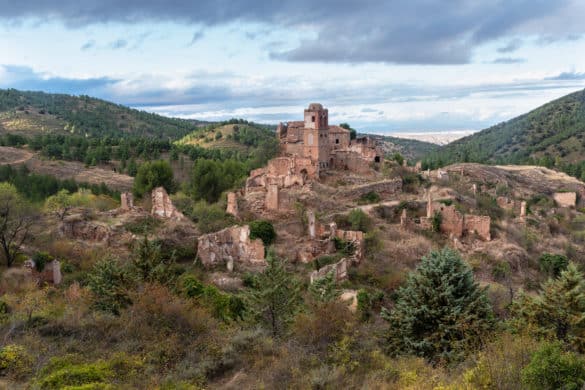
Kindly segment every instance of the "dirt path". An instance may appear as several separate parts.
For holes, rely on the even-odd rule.
[[[32,152],[22,149],[7,147],[0,146],[0,165],[16,165],[25,163],[29,161],[34,155]]]

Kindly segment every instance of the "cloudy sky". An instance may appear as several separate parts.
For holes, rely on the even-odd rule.
[[[212,120],[239,117],[269,123],[301,118],[303,107],[314,101],[328,106],[332,122],[346,121],[363,131],[390,132],[482,129],[525,112],[548,101],[585,87],[585,0],[318,0],[231,0],[60,0],[0,0],[0,87],[90,95],[166,115]]]

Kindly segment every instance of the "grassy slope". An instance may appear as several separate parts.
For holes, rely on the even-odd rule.
[[[561,162],[570,163],[581,161],[585,158],[585,89],[571,94],[548,103],[528,113],[451,143],[429,155],[429,162],[440,165],[455,162],[468,161],[486,163],[515,163],[538,162],[545,158],[559,158]]]
[[[392,154],[397,152],[410,160],[418,160],[429,153],[436,151],[439,147],[438,145],[431,143],[422,141],[386,136],[370,135],[381,142],[385,150],[385,154]]]

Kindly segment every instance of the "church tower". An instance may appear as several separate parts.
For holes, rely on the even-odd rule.
[[[329,135],[328,114],[328,110],[323,108],[322,104],[316,103],[311,103],[308,108],[304,110],[304,134],[303,138],[304,146],[304,155],[319,163],[319,168],[327,168],[329,163],[328,159],[330,150],[328,137]]]

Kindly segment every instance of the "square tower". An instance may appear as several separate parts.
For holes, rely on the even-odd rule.
[[[322,104],[316,103],[311,103],[308,108],[304,110],[304,118],[305,128],[309,129],[320,130],[328,130],[328,110],[323,108]]]

